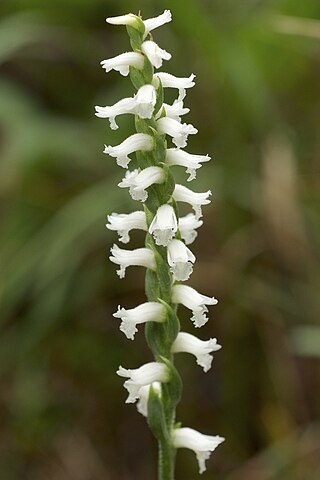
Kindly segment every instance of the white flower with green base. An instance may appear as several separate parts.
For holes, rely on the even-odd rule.
[[[128,392],[126,403],[137,403],[138,412],[147,417],[149,427],[159,443],[159,457],[158,480],[174,480],[176,449],[186,447],[195,451],[199,464],[200,474],[205,470],[205,462],[213,451],[224,439],[218,436],[205,435],[190,428],[176,428],[176,407],[182,396],[182,380],[174,364],[175,354],[190,353],[206,373],[210,369],[214,352],[221,348],[216,339],[202,340],[186,332],[181,332],[177,311],[180,304],[192,311],[191,319],[195,327],[202,327],[208,320],[208,307],[217,304],[216,298],[200,294],[191,286],[180,284],[190,277],[196,258],[187,246],[195,240],[198,228],[202,225],[202,206],[209,204],[211,191],[197,193],[182,185],[176,184],[172,172],[173,166],[183,166],[189,175],[188,181],[193,180],[202,163],[211,159],[208,155],[195,155],[180,149],[186,147],[189,135],[198,133],[191,124],[181,123],[181,117],[190,111],[182,104],[187,90],[194,86],[194,74],[181,78],[165,72],[155,72],[153,68],[160,68],[164,60],[169,60],[172,56],[156,44],[150,34],[154,29],[172,20],[170,10],[165,10],[161,15],[143,21],[138,15],[130,14],[106,19],[109,24],[126,26],[133,50],[101,62],[102,66],[106,71],[115,70],[126,77],[130,72],[130,79],[137,92],[134,96],[120,100],[112,106],[96,107],[96,116],[109,119],[112,130],[118,128],[115,117],[126,114],[135,115],[135,133],[116,146],[106,146],[104,152],[115,158],[118,165],[127,169],[131,160],[130,155],[135,153],[137,167],[126,174],[119,184],[119,188],[128,188],[132,199],[143,203],[143,209],[127,214],[112,214],[108,216],[108,229],[117,232],[123,243],[129,243],[131,230],[137,229],[146,232],[145,246],[132,250],[122,249],[115,245],[111,248],[110,260],[119,266],[118,275],[122,279],[128,266],[141,266],[147,269],[145,286],[147,301],[131,309],[120,307],[113,317],[120,320],[120,329],[128,339],[134,340],[138,325],[144,326],[146,339],[155,360],[132,370],[119,367],[118,375],[126,378],[124,385]],[[166,88],[178,89],[178,97],[171,105],[164,102],[163,94]],[[181,201],[193,207],[194,212],[179,218],[178,208]],[[174,145],[168,147],[166,135]]]

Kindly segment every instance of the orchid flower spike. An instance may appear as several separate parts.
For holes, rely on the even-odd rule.
[[[220,444],[226,439],[217,435],[215,436],[205,435],[195,430],[190,428],[185,427],[175,429],[172,434],[172,438],[173,444],[175,448],[187,448],[193,450],[195,453],[198,461],[200,474],[206,470],[205,461],[208,460],[211,454],[216,448]]]
[[[199,328],[206,324],[208,320],[206,314],[208,311],[207,305],[216,305],[219,301],[213,297],[208,297],[201,294],[191,287],[186,285],[180,285],[178,284],[173,286],[172,291],[172,303],[179,303],[191,310],[193,314],[190,320],[194,323],[195,327]]]
[[[166,163],[170,166],[178,165],[186,168],[186,173],[190,175],[187,181],[191,181],[196,178],[196,170],[202,166],[202,162],[207,162],[212,158],[207,155],[198,155],[187,153],[186,151],[176,148],[168,148],[166,154]]]
[[[157,89],[160,80],[163,88],[177,88],[179,91],[179,95],[178,100],[183,100],[186,95],[186,89],[192,88],[195,84],[194,79],[196,75],[192,74],[188,77],[177,77],[168,73],[164,72],[159,72],[154,75],[153,79],[153,83]]]
[[[148,230],[150,234],[154,235],[155,243],[159,245],[167,246],[169,242],[174,236],[176,233],[178,228],[178,224],[176,216],[172,205],[164,204],[159,207],[156,214],[153,219]]]
[[[142,230],[147,231],[146,215],[144,211],[135,211],[129,214],[121,214],[113,213],[107,217],[109,223],[105,225],[109,230],[113,231],[117,231],[120,241],[125,244],[130,241],[130,237],[129,232],[134,229]]]
[[[146,268],[145,290],[147,299],[144,303],[129,309],[119,306],[113,316],[119,320],[119,329],[131,341],[143,323],[147,342],[155,360],[136,369],[119,368],[117,374],[124,378],[124,387],[128,392],[126,403],[137,403],[137,411],[146,417],[149,425],[160,446],[160,477],[174,478],[175,448],[187,448],[194,450],[198,460],[200,473],[206,470],[205,463],[209,456],[224,439],[218,435],[214,436],[205,435],[190,428],[178,428],[175,418],[176,406],[181,395],[182,383],[174,362],[176,353],[188,353],[194,356],[198,365],[206,372],[211,368],[214,352],[221,348],[216,339],[202,340],[186,332],[181,332],[177,312],[179,303],[191,311],[191,320],[197,329],[207,323],[208,305],[216,305],[218,301],[213,297],[203,295],[190,286],[181,283],[190,278],[196,258],[188,246],[197,238],[197,229],[203,224],[201,207],[210,203],[211,191],[195,192],[184,186],[176,183],[172,171],[174,166],[183,167],[188,175],[187,181],[195,180],[197,170],[211,158],[207,155],[191,154],[185,151],[189,135],[194,135],[199,131],[191,124],[183,123],[182,117],[191,110],[183,105],[186,92],[195,85],[195,74],[181,78],[165,72],[153,73],[172,55],[154,42],[151,31],[171,21],[171,11],[165,10],[161,15],[144,20],[138,15],[130,14],[107,18],[108,23],[114,25],[125,25],[133,50],[102,61],[101,65],[107,72],[114,70],[125,76],[129,76],[136,93],[109,106],[95,106],[95,115],[109,121],[112,130],[118,129],[117,120],[120,115],[134,115],[135,132],[116,146],[105,145],[104,152],[115,158],[117,164],[127,170],[118,187],[127,188],[132,199],[144,203],[143,208],[133,213],[108,215],[107,229],[117,232],[121,243],[128,243],[132,230],[140,230],[146,233],[145,247],[128,250],[115,245],[111,249],[110,261],[118,265],[117,275],[123,279],[128,266],[141,266]],[[179,218],[179,202],[190,204],[194,212]],[[166,103],[164,97],[167,88],[177,89],[178,93],[172,103]],[[136,152],[135,167],[128,171],[128,165]],[[168,138],[174,148],[167,148]]]
[[[136,133],[127,138],[123,142],[118,145],[113,147],[105,145],[104,153],[108,154],[113,157],[115,157],[118,165],[124,168],[128,168],[128,165],[130,161],[129,155],[137,151],[151,151],[154,146],[154,141],[152,136],[144,133]]]
[[[167,383],[170,379],[169,368],[164,363],[154,362],[150,362],[136,369],[126,369],[120,366],[117,372],[119,376],[129,378],[124,382],[124,386],[127,390],[129,394],[127,400],[126,398],[126,403],[134,403],[139,397],[139,392],[141,387],[149,385],[155,382]]]
[[[136,332],[138,331],[136,327],[137,324],[141,324],[149,322],[156,322],[160,323],[166,321],[166,314],[165,307],[161,303],[155,302],[146,302],[134,308],[127,310],[119,306],[117,311],[112,315],[116,318],[121,318],[120,330],[125,334],[127,338],[133,340]]]
[[[170,269],[173,275],[173,280],[183,281],[188,280],[193,270],[193,264],[196,259],[191,251],[182,241],[177,239],[172,239],[168,245],[167,256]]]
[[[144,67],[145,57],[141,53],[135,52],[125,52],[115,57],[108,59],[104,60],[100,62],[103,68],[107,73],[112,70],[118,71],[121,75],[126,76],[129,74],[129,67],[133,67],[140,70]]]
[[[198,234],[196,230],[198,228],[202,226],[203,225],[203,221],[198,219],[197,218],[194,214],[190,213],[185,216],[179,218],[178,225],[181,237],[185,242],[188,245],[192,243],[196,238]]]
[[[119,248],[116,244],[111,249],[111,254],[112,254],[109,258],[113,263],[118,264],[121,268],[116,272],[121,279],[125,277],[125,271],[128,266],[141,266],[155,271],[156,265],[154,255],[151,249],[147,248],[140,248],[132,250],[127,250]]]
[[[189,204],[193,207],[195,214],[197,220],[202,217],[202,211],[201,206],[206,205],[210,203],[209,196],[211,195],[211,191],[209,190],[206,192],[200,193],[194,192],[188,188],[180,184],[176,184],[173,194],[174,200],[178,202],[184,202]]]
[[[205,372],[209,371],[212,363],[213,357],[210,353],[217,350],[221,349],[221,345],[217,344],[217,338],[211,338],[206,341],[201,340],[197,337],[191,334],[184,332],[179,332],[173,344],[171,349],[172,353],[177,353],[182,352],[189,353],[195,356],[197,360],[197,364],[201,366]]]
[[[134,97],[126,98],[121,100],[112,106],[107,106],[103,107],[97,106],[95,107],[96,111],[95,116],[102,118],[108,118],[110,122],[110,127],[114,130],[119,129],[115,119],[118,115],[125,114],[134,114],[143,119],[152,117],[153,112],[156,102],[156,92],[153,85],[148,84],[142,86]]]
[[[132,199],[140,201],[145,202],[148,197],[147,189],[154,184],[162,184],[165,180],[165,174],[164,170],[160,167],[155,166],[151,166],[144,169],[139,173],[137,169],[131,172],[127,171],[125,176],[122,180],[118,185],[121,188],[129,188],[129,192],[132,198]]]

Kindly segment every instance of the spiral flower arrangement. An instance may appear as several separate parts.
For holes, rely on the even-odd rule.
[[[206,372],[211,368],[213,353],[221,348],[216,339],[202,340],[191,334],[181,331],[177,311],[180,303],[192,312],[191,320],[196,328],[202,327],[207,321],[208,306],[217,304],[216,298],[203,295],[190,286],[183,283],[189,279],[196,259],[189,246],[197,236],[197,230],[202,224],[202,207],[210,202],[211,191],[198,193],[183,185],[176,184],[170,166],[180,166],[186,169],[189,182],[195,179],[197,170],[211,158],[207,155],[191,154],[185,151],[188,137],[198,132],[191,124],[182,123],[181,117],[190,111],[184,105],[186,90],[194,86],[195,75],[183,78],[163,72],[154,73],[171,55],[156,44],[150,33],[156,28],[171,21],[171,12],[167,10],[158,16],[144,21],[134,13],[106,19],[109,24],[126,26],[132,50],[101,62],[102,67],[108,72],[114,69],[124,76],[129,76],[136,92],[132,97],[122,99],[112,106],[96,107],[96,116],[109,120],[111,129],[117,129],[116,117],[125,114],[134,114],[136,132],[117,146],[105,146],[104,152],[115,158],[118,165],[127,171],[118,186],[129,190],[132,199],[142,203],[142,208],[131,213],[113,213],[108,216],[107,228],[118,233],[120,243],[129,243],[131,230],[138,229],[146,232],[145,246],[133,250],[123,249],[116,245],[111,248],[110,260],[119,266],[118,275],[122,279],[128,266],[141,266],[146,268],[145,288],[147,301],[131,309],[119,307],[114,317],[120,320],[120,329],[128,339],[133,340],[138,330],[138,325],[145,324],[146,339],[155,360],[132,370],[119,366],[117,374],[125,378],[124,386],[128,393],[126,403],[137,403],[137,410],[146,417],[150,428],[159,443],[159,461],[158,480],[174,480],[175,457],[177,448],[190,448],[196,453],[200,474],[206,469],[205,462],[224,438],[204,434],[176,422],[175,413],[182,391],[182,380],[174,364],[174,355],[178,353],[189,353],[195,356],[197,364]],[[172,105],[164,103],[164,91],[168,88],[178,89],[178,96]],[[194,211],[179,218],[178,206],[181,201],[190,205]],[[135,155],[137,168],[129,170],[133,152]],[[174,146],[167,148],[167,135]]]

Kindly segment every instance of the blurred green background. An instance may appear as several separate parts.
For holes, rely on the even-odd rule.
[[[146,425],[134,406],[124,406],[125,392],[115,372],[119,364],[133,369],[151,359],[141,328],[134,343],[122,336],[112,315],[118,304],[131,308],[144,300],[143,269],[129,269],[125,281],[120,281],[106,256],[117,236],[105,229],[107,212],[130,212],[138,206],[117,185],[124,172],[102,152],[104,143],[114,145],[133,132],[132,117],[119,118],[120,130],[112,132],[107,122],[94,117],[94,105],[110,105],[133,92],[128,80],[114,72],[106,75],[98,62],[129,49],[125,28],[106,25],[105,17],[140,10],[145,18],[156,15],[170,7],[174,22],[155,31],[154,39],[174,56],[163,69],[179,76],[197,74],[197,84],[185,100],[193,113],[185,118],[199,129],[199,134],[189,140],[188,151],[213,155],[213,162],[204,165],[191,187],[198,191],[213,188],[213,203],[204,209],[205,224],[192,248],[198,259],[190,284],[202,292],[220,298],[219,305],[211,310],[211,321],[198,333],[203,338],[216,336],[224,349],[216,354],[212,370],[205,375],[188,355],[176,357],[184,382],[184,396],[177,415],[184,424],[209,434],[221,434],[228,439],[211,458],[203,480],[318,480],[320,476],[319,367],[320,345],[319,193],[320,111],[320,2],[316,0],[139,0],[2,0],[0,4],[0,92],[1,208],[0,471],[0,480],[143,480],[155,478],[156,445]],[[182,449],[178,454],[177,479],[192,480],[199,477],[193,453]],[[182,329],[193,332],[187,312],[181,309]],[[144,236],[134,233],[132,247],[142,246]],[[177,170],[177,177],[185,181],[185,173]]]

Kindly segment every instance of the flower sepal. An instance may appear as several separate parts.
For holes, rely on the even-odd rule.
[[[182,393],[182,381],[180,376],[177,370],[171,361],[161,356],[160,355],[159,360],[167,366],[169,373],[169,378],[170,378],[169,382],[162,384],[162,396],[164,405],[168,407],[168,412],[171,412],[176,406],[180,402]]]
[[[150,289],[146,279],[146,291],[149,301],[158,301],[158,297],[162,299],[168,303],[171,301],[171,292],[172,278],[170,273],[168,267],[166,259],[166,251],[165,247],[161,246],[156,247],[152,235],[148,232],[146,239],[146,246],[153,252],[155,261],[156,268],[154,270],[157,277],[152,284],[156,283],[156,288],[154,288],[151,283],[151,287]]]
[[[144,35],[145,31],[145,26],[142,20],[142,19],[137,16],[136,15],[134,23],[130,23],[132,24],[126,26],[127,32],[130,38],[130,43],[132,47],[132,49],[136,51],[141,49],[141,45],[143,42]]]
[[[155,437],[161,442],[168,442],[169,438],[169,433],[166,424],[164,411],[162,402],[159,393],[150,384],[147,406],[148,413],[147,417],[147,421],[150,428]]]
[[[158,85],[157,85],[156,89],[157,95],[157,99],[154,111],[154,115],[156,115],[159,111],[163,104],[164,100],[164,92],[161,80],[159,79]]]
[[[131,81],[134,86],[137,90],[146,84],[150,84],[152,83],[153,75],[154,70],[152,65],[149,60],[145,57],[142,69],[139,69],[132,67],[129,68],[129,72]]]

